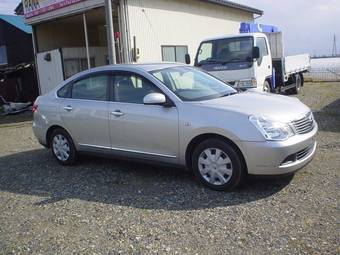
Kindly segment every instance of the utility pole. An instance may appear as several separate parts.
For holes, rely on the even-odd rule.
[[[332,55],[333,56],[337,56],[337,50],[336,39],[336,35],[334,34],[333,44]]]

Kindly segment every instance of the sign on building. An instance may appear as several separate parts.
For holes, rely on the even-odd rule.
[[[85,0],[22,0],[24,9],[25,18],[29,18],[45,13],[59,9],[79,2],[84,1]]]

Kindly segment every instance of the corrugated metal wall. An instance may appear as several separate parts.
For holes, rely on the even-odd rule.
[[[161,45],[186,45],[193,61],[197,49],[201,40],[211,37],[238,33],[241,21],[253,21],[253,15],[247,12],[227,7],[195,0],[174,0],[170,1],[166,0],[127,0],[131,43],[131,48],[133,47],[132,42],[133,36],[136,36],[136,44],[140,51],[140,57],[137,62],[143,62],[162,61]]]

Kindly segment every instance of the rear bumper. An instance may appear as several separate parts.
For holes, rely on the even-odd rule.
[[[312,160],[316,150],[316,142],[315,138],[317,131],[317,126],[316,124],[313,131],[307,134],[292,137],[286,141],[278,142],[271,141],[261,142],[243,142],[242,145],[243,151],[249,174],[256,175],[279,175],[292,173],[300,169],[306,165]]]
[[[35,113],[34,112],[34,117],[32,126],[33,132],[35,136],[40,144],[46,147],[48,145],[46,139],[46,125],[44,121],[39,114]]]

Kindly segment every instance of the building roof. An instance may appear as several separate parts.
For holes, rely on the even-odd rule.
[[[252,7],[240,4],[227,0],[206,0],[204,1],[213,3],[230,7],[238,9],[249,12],[260,15],[263,15],[263,11]]]
[[[14,26],[24,32],[30,34],[32,33],[32,29],[31,26],[27,25],[24,23],[24,19],[22,16],[12,15],[6,15],[0,14],[0,19],[1,19],[10,24]]]

